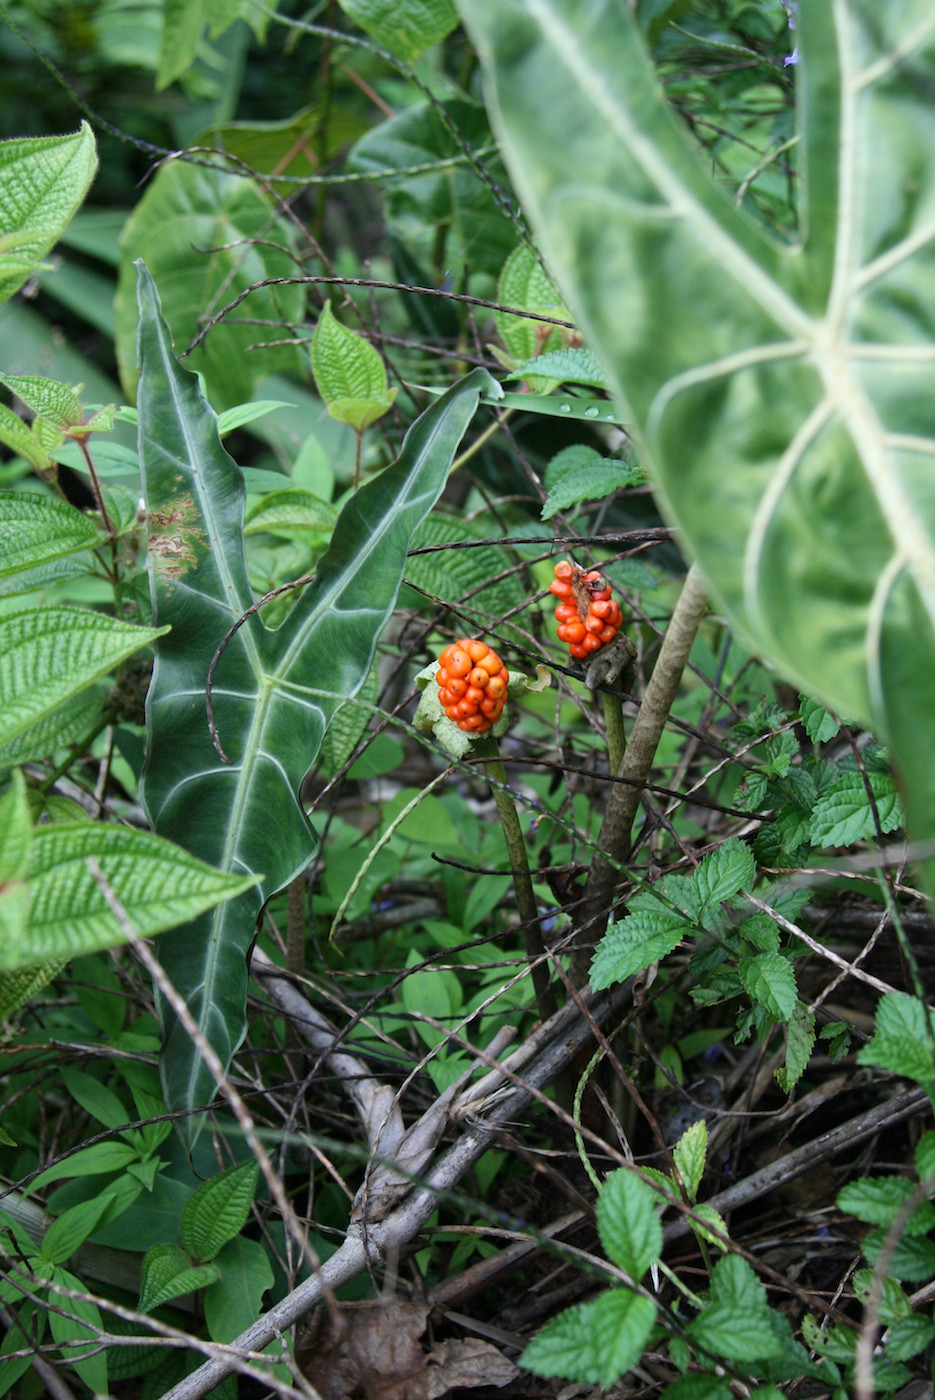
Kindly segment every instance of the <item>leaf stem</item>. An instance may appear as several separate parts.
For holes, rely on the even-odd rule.
[[[485,768],[496,805],[507,848],[516,899],[540,1017],[544,1022],[556,1011],[556,1002],[548,971],[548,956],[543,939],[538,910],[532,884],[525,843],[515,804],[509,789],[507,775],[499,755],[496,739],[491,734],[477,746],[486,759]]]
[[[479,435],[464,452],[457,457],[450,468],[449,477],[464,465],[486,445],[496,433],[515,413],[515,409],[507,408],[494,419]]]

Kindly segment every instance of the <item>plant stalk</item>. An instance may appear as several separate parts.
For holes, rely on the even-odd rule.
[[[516,899],[540,1017],[545,1022],[557,1009],[554,991],[549,976],[547,951],[543,940],[538,910],[532,884],[524,838],[514,802],[509,790],[506,771],[500,759],[496,740],[491,736],[477,748],[486,757],[485,770],[490,782],[506,844]]]
[[[661,735],[674,702],[697,630],[707,608],[707,593],[696,564],[691,566],[664,637],[657,660],[632,728],[630,738],[615,776],[620,780],[613,785],[598,839],[598,848],[590,870],[582,904],[582,927],[587,929],[587,946],[580,948],[573,962],[572,977],[577,986],[586,983],[591,950],[604,932],[620,867],[630,855],[634,819]]]

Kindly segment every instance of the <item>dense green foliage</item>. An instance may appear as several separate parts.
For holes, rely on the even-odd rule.
[[[0,1131],[0,1394],[170,1395],[237,1394],[238,1370],[299,1396],[298,1364],[319,1394],[525,1393],[530,1373],[605,1389],[636,1366],[668,1400],[776,1394],[804,1383],[836,1396],[891,1394],[925,1374],[935,1330],[926,1286],[935,1275],[934,1135],[911,1123],[935,1094],[935,1047],[923,954],[935,827],[929,312],[932,21],[919,6],[672,0],[354,0],[272,12],[242,0],[19,0],[0,11],[7,98],[0,103],[0,836],[0,983],[5,1083]],[[433,671],[442,646],[479,635],[508,662],[510,701],[492,732],[474,739],[443,715]],[[566,556],[614,586],[628,632],[578,665],[554,636],[553,562]],[[842,1234],[825,1239],[784,1218],[791,1256],[745,1211],[817,1164],[883,1132],[882,1167],[851,1155],[822,1207]],[[470,1311],[486,1339],[420,1341],[430,1306]],[[814,1100],[848,1123],[791,1148],[784,1136]],[[755,1156],[759,1115],[782,1131],[779,1170]],[[406,1254],[398,1298],[340,1325],[344,1308],[392,1287]],[[289,1328],[332,1291],[303,1348]],[[917,1085],[886,1099],[887,1074]]]

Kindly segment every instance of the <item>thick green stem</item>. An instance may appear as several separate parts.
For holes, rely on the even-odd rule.
[[[586,981],[591,948],[598,941],[605,928],[621,866],[630,857],[632,825],[663,729],[677,693],[697,630],[707,606],[707,593],[696,566],[692,565],[664,637],[655,666],[634,723],[629,740],[612,789],[598,839],[598,850],[591,866],[582,904],[582,923],[587,929],[586,945],[576,955],[572,976],[578,986]]]
[[[607,741],[609,770],[612,775],[616,775],[622,763],[626,749],[626,740],[622,707],[619,697],[606,690],[600,692]]]
[[[506,844],[516,898],[540,1016],[544,1021],[557,1010],[549,975],[547,952],[543,939],[522,830],[513,799],[508,789],[507,774],[500,760],[495,738],[490,737],[478,747],[482,754],[486,747],[489,758],[484,768],[489,778]]]

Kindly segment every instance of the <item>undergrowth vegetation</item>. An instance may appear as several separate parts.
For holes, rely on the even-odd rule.
[[[374,1397],[638,1395],[680,1400],[931,1393],[935,1041],[930,1005],[935,769],[935,609],[930,490],[928,114],[935,22],[907,0],[887,6],[548,0],[347,0],[315,7],[97,0],[83,7],[21,0],[0,10],[8,98],[0,118],[0,1067],[0,1395]]]

